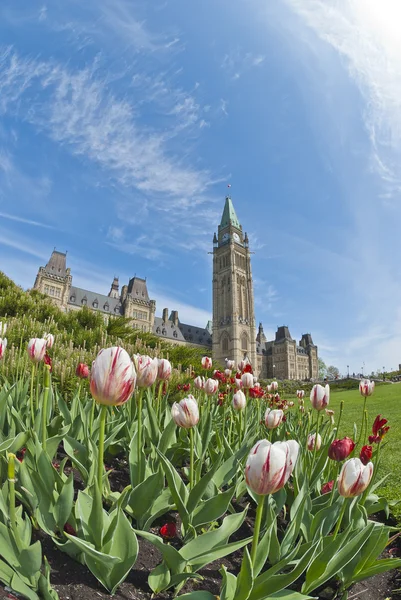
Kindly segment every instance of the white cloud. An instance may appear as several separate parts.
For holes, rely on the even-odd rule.
[[[220,66],[229,76],[233,80],[237,80],[245,73],[254,67],[258,67],[264,63],[265,56],[252,53],[253,52],[245,52],[240,48],[235,48],[226,53],[224,56]]]
[[[11,215],[7,213],[0,212],[0,219],[5,219],[14,221],[30,225],[37,227],[41,227],[45,228],[54,229],[54,227],[45,223],[43,223],[33,220],[23,218],[13,215]]]

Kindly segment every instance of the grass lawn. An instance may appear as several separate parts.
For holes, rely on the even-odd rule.
[[[378,385],[372,396],[367,399],[368,423],[369,431],[375,418],[378,414],[387,419],[390,429],[383,443],[381,454],[381,463],[379,474],[380,478],[389,472],[390,476],[378,492],[389,500],[401,500],[401,383]],[[335,417],[337,421],[341,399],[345,402],[339,437],[353,436],[353,424],[356,423],[358,427],[358,436],[361,424],[363,403],[364,399],[357,390],[331,392],[329,408],[335,410]],[[393,512],[397,519],[401,521],[401,501],[398,506],[394,507]],[[368,443],[367,438],[363,443]]]

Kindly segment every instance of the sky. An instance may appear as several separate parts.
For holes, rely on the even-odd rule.
[[[344,373],[397,368],[401,360],[401,235],[401,38],[399,34],[401,7],[398,0],[236,0],[140,0],[54,0],[46,2],[2,0],[0,12],[0,269],[25,288],[32,287],[38,267],[46,263],[54,247],[67,253],[75,285],[106,294],[115,274],[123,284],[134,275],[147,278],[150,296],[156,299],[158,316],[164,307],[178,311],[181,321],[204,327],[212,312],[212,238],[220,220],[228,187],[241,224],[250,237],[257,323],[262,322],[269,340],[279,325],[287,325],[295,339],[310,331],[324,361]]]

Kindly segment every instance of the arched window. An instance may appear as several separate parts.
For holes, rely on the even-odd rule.
[[[248,348],[248,344],[247,335],[244,333],[241,338],[241,349],[243,350],[247,350]]]
[[[75,295],[71,295],[70,297],[70,301],[72,302],[75,302],[76,298]]]
[[[86,305],[87,303],[87,299],[88,298],[84,297],[81,302],[82,302],[82,305]]]
[[[93,306],[94,308],[98,308],[98,301],[96,300],[93,301]]]
[[[226,337],[224,337],[222,341],[222,351],[224,352],[228,352],[228,338]]]

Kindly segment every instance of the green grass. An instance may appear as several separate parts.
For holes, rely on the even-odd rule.
[[[390,429],[383,443],[380,462],[379,477],[391,474],[378,492],[390,501],[395,500],[401,500],[401,384],[385,384],[377,387],[373,395],[367,399],[368,423],[368,435],[370,434],[373,421],[378,414],[387,419]],[[344,400],[344,410],[340,428],[339,437],[353,436],[353,424],[356,423],[358,428],[358,436],[361,424],[363,404],[364,400],[358,389],[353,390],[341,391],[331,393],[329,408],[335,410],[335,417],[337,421],[341,400]],[[397,519],[401,522],[401,503],[393,508],[393,512]],[[362,444],[368,444],[367,438]]]

